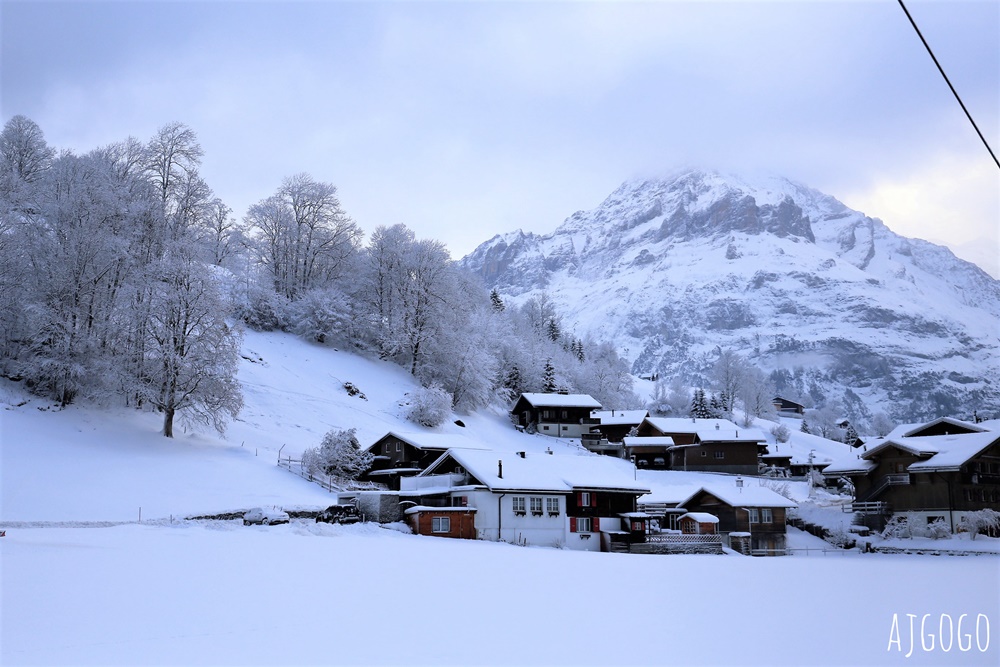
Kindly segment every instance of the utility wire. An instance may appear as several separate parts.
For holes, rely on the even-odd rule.
[[[957,92],[945,73],[943,69],[904,3],[903,0],[897,0],[900,5],[942,76],[948,85],[959,104],[996,164],[1000,169],[1000,161],[989,145],[986,139],[980,130]]]

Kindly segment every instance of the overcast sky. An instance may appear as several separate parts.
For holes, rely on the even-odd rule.
[[[50,145],[82,152],[132,135],[146,142],[166,122],[181,121],[195,130],[205,151],[202,173],[211,187],[241,218],[248,206],[274,193],[283,178],[302,171],[337,186],[343,206],[366,229],[404,222],[422,238],[440,239],[457,259],[497,233],[518,229],[547,233],[575,211],[595,207],[625,179],[667,173],[680,166],[776,172],[827,193],[904,234],[950,245],[958,254],[1000,276],[1000,173],[896,2],[328,2],[61,2],[4,0],[0,6],[0,115],[24,114],[40,125]],[[1000,2],[907,1],[907,5],[995,153],[1000,148]]]

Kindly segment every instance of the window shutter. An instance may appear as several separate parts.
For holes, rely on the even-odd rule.
[[[577,492],[576,496],[577,502],[577,507],[582,506],[582,492]]]
[[[574,533],[577,532],[577,520],[575,517],[571,517],[570,520],[570,532]]]
[[[595,516],[592,520],[592,528],[593,532],[600,532],[599,523],[599,518]]]
[[[591,492],[590,497],[591,503],[591,507],[596,507],[597,505],[597,501],[596,494],[595,492]]]

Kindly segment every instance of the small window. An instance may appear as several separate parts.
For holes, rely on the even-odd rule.
[[[398,442],[396,444],[396,452],[400,452],[402,448],[401,444],[402,443]]]
[[[546,498],[546,511],[551,515],[558,515],[560,510],[559,509],[559,498]]]
[[[512,498],[512,503],[513,511],[517,514],[525,514],[526,510],[525,497],[516,496]]]
[[[576,532],[592,532],[592,519],[589,517],[577,517],[576,520]]]
[[[749,514],[749,519],[750,523],[759,523],[759,514],[757,508],[752,508],[748,510]]]
[[[590,492],[580,492],[578,495],[578,502],[579,506],[584,507],[589,507],[591,504],[591,496]]]
[[[533,515],[541,515],[543,510],[542,509],[542,497],[530,497],[530,510]]]
[[[450,533],[450,517],[432,517],[432,533]]]
[[[700,454],[703,457],[707,457],[707,451],[702,450]]]
[[[468,496],[452,496],[452,507],[464,507],[468,506]]]
[[[542,426],[543,430],[547,431],[549,430],[549,426],[548,425],[544,425]]]
[[[568,419],[568,411],[564,410],[561,413],[562,418],[563,420]]]
[[[761,523],[773,523],[773,516],[771,508],[761,508]]]
[[[714,454],[714,458],[717,459],[724,459],[725,455],[725,451],[715,451]]]

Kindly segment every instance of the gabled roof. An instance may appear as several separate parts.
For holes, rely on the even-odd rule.
[[[631,464],[620,459],[593,454],[567,455],[527,453],[524,458],[512,452],[462,450],[456,449],[446,452],[427,468],[420,476],[425,477],[452,470],[438,470],[449,458],[462,467],[481,484],[495,492],[518,491],[530,491],[568,493],[578,490],[588,490],[623,491],[638,494],[649,493],[649,487],[635,480],[635,469]]]
[[[591,414],[592,417],[599,420],[601,425],[639,425],[649,414],[647,410],[594,410]]]
[[[687,512],[679,517],[678,520],[682,520],[685,518],[689,518],[699,523],[713,523],[715,524],[720,523],[718,517],[706,512]]]
[[[865,452],[850,458],[840,459],[824,470],[824,475],[839,474],[861,474],[869,472],[877,466],[874,460],[888,449],[894,448],[912,455],[920,460],[910,463],[906,469],[911,472],[957,471],[964,464],[987,448],[1000,442],[1000,430],[995,430],[992,423],[973,424],[950,418],[943,418],[924,424],[908,424],[899,426],[884,438],[872,441]],[[937,435],[906,435],[924,433],[935,430],[943,424],[956,427],[957,432]]]
[[[544,407],[578,407],[594,409],[601,409],[601,404],[595,399],[589,395],[585,394],[532,393],[522,393],[518,401],[523,399],[535,408]]]
[[[370,450],[385,439],[391,436],[417,449],[424,450],[437,450],[443,452],[449,449],[461,448],[466,449],[488,450],[488,446],[471,439],[465,435],[418,432],[389,431],[366,448]]]
[[[655,447],[669,447],[675,445],[673,438],[668,436],[650,436],[646,437],[634,436],[627,436],[623,438],[623,443],[628,447],[654,446]]]
[[[732,507],[776,507],[793,508],[799,506],[795,502],[786,498],[766,487],[749,485],[739,488],[733,483],[721,484],[704,485],[679,504],[684,508],[698,495],[703,492],[710,494]]]
[[[731,421],[724,419],[680,418],[660,418],[648,417],[643,421],[657,431],[664,434],[679,434],[696,435],[700,442],[765,442],[766,438],[759,430],[752,428],[741,428]]]

